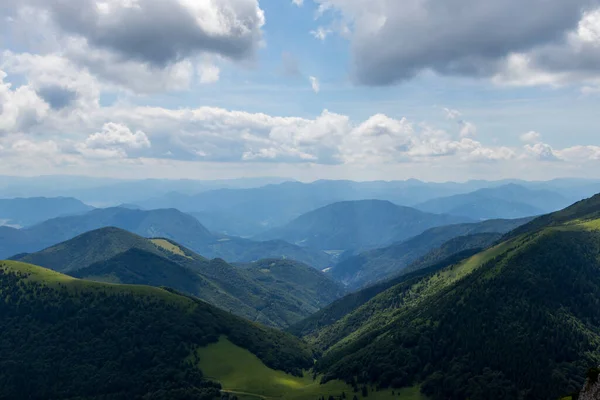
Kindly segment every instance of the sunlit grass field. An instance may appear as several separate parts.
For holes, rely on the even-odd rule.
[[[361,393],[353,393],[352,387],[341,381],[331,381],[324,385],[320,385],[320,376],[315,381],[310,373],[305,373],[303,377],[297,377],[268,368],[260,359],[248,351],[235,345],[222,336],[218,342],[197,350],[197,354],[199,358],[199,367],[207,378],[220,382],[224,390],[236,395],[240,398],[272,399],[316,400],[324,396],[326,400],[331,396],[338,398],[344,393],[349,400],[355,395],[362,400]],[[379,400],[385,399],[410,400],[426,400],[417,387],[397,391],[387,390],[377,392],[369,390],[368,399]]]

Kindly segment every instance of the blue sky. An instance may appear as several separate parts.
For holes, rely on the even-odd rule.
[[[49,173],[136,177],[203,178],[278,175],[305,180],[324,178],[453,180],[514,178],[541,179],[569,176],[600,177],[599,101],[600,97],[600,6],[597,1],[536,0],[493,2],[489,0],[304,0],[301,5],[287,0],[89,0],[76,1],[0,0],[0,14],[4,22],[0,31],[0,150],[2,174],[29,175]]]

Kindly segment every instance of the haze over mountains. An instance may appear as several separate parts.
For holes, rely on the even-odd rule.
[[[469,221],[468,217],[462,217],[425,213],[412,208],[399,206],[388,201],[374,200],[361,200],[335,203],[308,213],[281,227],[273,229],[257,236],[260,240],[281,239],[299,245],[322,250],[350,250],[354,251],[385,246],[403,240],[421,233],[429,228]]]
[[[48,395],[66,400],[85,390],[84,399],[124,399],[142,392],[161,398],[212,400],[221,394],[297,400],[340,399],[355,393],[358,399],[442,400],[458,398],[477,400],[547,400],[581,390],[587,369],[600,363],[600,319],[596,308],[600,301],[600,195],[578,202],[564,210],[540,216],[592,188],[596,182],[562,180],[557,182],[511,183],[427,184],[413,181],[363,183],[319,181],[313,184],[284,183],[249,189],[214,189],[190,195],[172,193],[161,200],[184,199],[213,207],[190,214],[175,208],[148,209],[140,202],[94,209],[74,199],[13,199],[2,211],[11,219],[50,218],[22,229],[0,226],[0,258],[13,257],[12,261],[0,262],[0,289],[6,298],[0,304],[3,348],[19,348],[0,362],[0,374],[6,393],[18,393],[22,380],[18,371],[30,370],[45,375],[31,382],[30,396]],[[231,210],[229,224],[252,234],[251,239],[228,235],[204,226],[203,215],[216,224]],[[367,194],[409,199],[413,189],[420,200],[443,190],[445,195],[407,206],[385,199],[360,197]],[[57,362],[52,349],[64,352],[69,365],[53,375],[46,365]],[[49,377],[73,380],[61,390],[53,386]],[[119,385],[111,398],[109,385],[92,383],[101,377]],[[486,219],[495,215],[526,216],[518,219]],[[276,217],[265,225],[263,217],[271,213]],[[22,331],[36,337],[24,343]],[[289,220],[292,215],[307,207],[314,207]],[[288,331],[298,338],[262,326]],[[275,221],[283,221],[279,226],[264,229]],[[466,193],[450,193],[475,186]],[[40,209],[26,213],[33,203]]]
[[[231,262],[249,262],[264,258],[277,258],[286,257],[309,263],[314,266],[324,268],[329,266],[330,258],[325,253],[298,247],[282,241],[257,242],[245,239],[214,234],[209,231],[197,220],[191,216],[174,209],[169,209],[145,211],[122,208],[111,208],[107,209],[97,209],[85,214],[52,219],[29,228],[19,229],[0,227],[0,258],[5,258],[15,254],[38,251],[91,230],[107,227],[117,227],[145,237],[161,237],[171,239],[209,258],[221,257]]]

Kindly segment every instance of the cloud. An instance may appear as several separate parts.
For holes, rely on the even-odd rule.
[[[209,63],[199,66],[198,71],[199,78],[199,82],[203,84],[208,84],[218,82],[220,77],[220,69],[215,65]]]
[[[311,85],[313,91],[318,94],[320,91],[320,85],[319,81],[316,77],[312,76],[309,77],[309,78]]]
[[[459,118],[463,115],[460,112],[460,111],[452,109],[447,108],[443,108],[444,114],[445,114],[447,119],[454,120]]]
[[[40,123],[48,114],[50,107],[36,92],[32,87],[25,85],[19,87],[13,90],[12,85],[3,80],[8,76],[4,71],[0,70],[0,135],[10,133],[18,133],[28,131],[31,127]]]
[[[534,131],[530,131],[521,135],[520,138],[521,141],[527,143],[538,143],[542,140],[542,135],[539,133]]]
[[[530,156],[536,159],[543,161],[560,161],[561,159],[559,156],[550,145],[543,143],[536,143],[532,145],[528,144],[524,146],[525,152],[526,150],[526,155]]]
[[[292,3],[299,7],[302,7],[304,0],[292,0]]]
[[[324,41],[327,37],[327,36],[333,32],[331,29],[326,28],[322,27],[319,27],[315,30],[311,30],[310,33],[313,37],[319,40]]]
[[[547,75],[539,79],[530,71],[541,71],[551,76],[569,73],[569,79],[581,79],[589,74],[598,75],[597,52],[590,53],[591,46],[598,42],[598,11],[593,11],[598,2],[586,0],[506,0],[501,2],[468,0],[411,0],[400,2],[393,0],[316,0],[322,9],[337,13],[353,26],[351,38],[356,79],[364,85],[387,85],[410,79],[425,71],[432,71],[444,75],[491,77],[513,74],[511,81],[516,82],[515,68],[522,68],[523,60],[532,60],[523,80],[544,83],[550,80]],[[497,78],[498,82],[508,80]]]
[[[184,0],[24,0],[17,2],[9,2],[2,10],[16,21],[6,29],[9,36],[19,37],[24,47],[36,50],[38,61],[50,62],[51,58],[64,60],[70,64],[70,68],[80,69],[97,78],[107,88],[145,94],[158,92],[187,90],[196,79],[200,83],[214,82],[217,76],[217,66],[206,66],[206,58],[214,56],[221,59],[242,62],[252,61],[258,48],[263,44],[262,28],[265,23],[264,13],[256,0],[210,0],[204,1]]]
[[[256,0],[212,0],[199,2],[194,0],[45,0],[25,0],[19,3],[23,6],[29,5],[43,10],[61,33],[83,39],[93,48],[108,50],[127,60],[132,59],[160,67],[175,63],[199,54],[210,53],[233,59],[242,59],[252,56],[262,39],[261,29],[265,22],[264,14]]]
[[[463,138],[472,137],[477,135],[477,129],[476,125],[470,122],[466,121],[462,119],[462,113],[456,109],[442,108],[443,111],[447,119],[451,120],[456,121],[459,127],[460,136]]]
[[[126,158],[129,150],[139,150],[151,147],[151,142],[143,131],[132,132],[128,127],[122,124],[114,123],[110,122],[103,125],[102,132],[98,132],[91,135],[82,143],[75,144],[76,151],[89,158]]]

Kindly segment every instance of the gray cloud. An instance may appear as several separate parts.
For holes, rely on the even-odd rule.
[[[432,70],[445,75],[490,76],[495,74],[506,56],[512,53],[528,52],[534,48],[564,41],[567,33],[576,29],[585,12],[599,5],[598,0],[493,0],[410,0],[400,2],[396,0],[315,0],[341,12],[355,23],[352,39],[356,76],[359,82],[369,85],[385,85],[412,78],[423,70]]]
[[[124,59],[132,59],[161,67],[171,64],[204,52],[217,54],[237,61],[252,56],[262,39],[261,27],[264,23],[264,16],[256,0],[222,0],[211,2],[196,2],[185,0],[157,0],[105,1],[99,6],[95,0],[29,0],[26,1],[46,10],[60,30],[68,34],[85,38],[90,46],[112,51]]]
[[[41,88],[37,90],[38,95],[55,110],[59,110],[68,107],[72,104],[77,100],[78,94],[75,92],[66,88],[58,86],[47,86]]]

